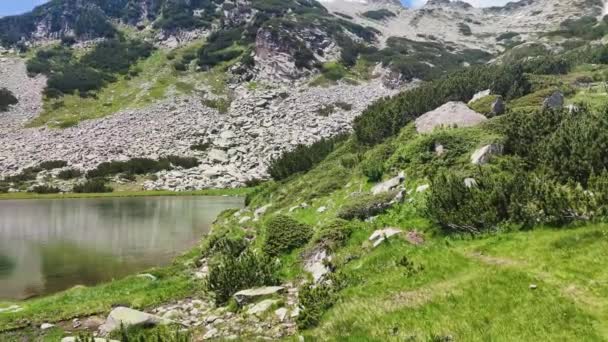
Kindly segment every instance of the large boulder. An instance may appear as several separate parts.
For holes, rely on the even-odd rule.
[[[483,165],[489,162],[490,158],[494,155],[498,155],[502,154],[503,150],[503,146],[500,144],[491,144],[482,147],[474,152],[471,156],[471,163],[478,165]]]
[[[105,323],[99,328],[101,333],[105,335],[121,328],[121,325],[125,327],[134,326],[152,326],[162,324],[168,324],[172,322],[170,320],[126,307],[117,307],[111,311],[107,318]]]
[[[550,96],[545,99],[543,103],[543,109],[557,110],[561,110],[563,108],[564,104],[564,96],[562,92],[558,91],[556,91]]]
[[[502,97],[500,96],[499,96],[492,102],[491,107],[491,112],[492,116],[503,115],[506,110],[506,106]]]
[[[380,183],[376,185],[371,189],[372,193],[372,194],[377,195],[379,194],[386,193],[393,190],[399,186],[405,179],[405,175],[404,172],[400,172],[398,175],[384,182]]]
[[[470,127],[475,126],[487,120],[485,116],[476,112],[471,109],[463,102],[449,102],[432,111],[426,113],[416,119],[415,124],[417,132],[422,133],[431,133],[435,128],[442,127]]]
[[[239,305],[243,305],[250,302],[256,301],[260,299],[282,293],[286,289],[282,286],[269,286],[263,287],[249,289],[240,291],[234,294],[235,299]]]

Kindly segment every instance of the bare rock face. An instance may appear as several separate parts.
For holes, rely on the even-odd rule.
[[[415,122],[416,129],[420,133],[431,133],[435,128],[442,127],[470,127],[475,126],[483,122],[488,121],[486,117],[472,110],[464,102],[449,102],[434,110],[429,112],[428,112],[419,117]]]

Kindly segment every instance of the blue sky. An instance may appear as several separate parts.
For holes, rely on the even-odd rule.
[[[0,17],[2,16],[18,14],[26,12],[30,10],[36,6],[42,4],[48,0],[0,0]],[[475,6],[484,6],[503,5],[510,0],[464,0],[469,2]],[[427,0],[401,0],[405,5],[409,7],[416,6],[421,6]]]
[[[3,16],[18,14],[24,13],[30,10],[36,6],[42,4],[48,0],[0,0],[0,17]]]

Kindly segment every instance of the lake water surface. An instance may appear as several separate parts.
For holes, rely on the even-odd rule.
[[[243,199],[231,197],[151,197],[33,200],[0,200],[0,299],[22,299],[37,295],[53,293],[78,285],[92,285],[144,270],[149,267],[167,264],[177,255],[196,245],[207,232],[218,214],[225,209],[243,207]]]

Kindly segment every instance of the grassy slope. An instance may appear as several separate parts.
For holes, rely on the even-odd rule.
[[[539,228],[532,231],[517,231],[473,238],[443,237],[424,216],[424,194],[413,193],[413,200],[397,206],[371,222],[360,222],[346,246],[335,252],[334,261],[350,285],[341,292],[339,302],[324,315],[320,326],[301,333],[311,340],[398,341],[444,340],[448,335],[459,341],[491,340],[496,341],[576,340],[599,341],[608,339],[608,272],[605,267],[608,261],[608,225],[596,225],[567,229]],[[370,190],[371,185],[362,173],[361,165],[383,150],[390,154],[382,160],[387,178],[404,169],[407,175],[406,188],[413,191],[417,185],[428,183],[428,175],[441,166],[458,169],[464,174],[473,170],[468,157],[478,147],[502,138],[492,128],[502,118],[496,118],[481,127],[437,131],[429,135],[417,135],[411,126],[404,128],[400,135],[367,152],[348,141],[313,170],[280,183],[267,183],[254,195],[250,209],[272,203],[269,213],[284,212],[303,203],[309,204],[307,208],[293,211],[292,216],[317,228],[336,216],[339,209],[350,202],[352,193]],[[63,319],[95,312],[106,313],[111,305],[118,302],[140,308],[198,291],[198,285],[183,277],[184,261],[196,259],[194,253],[159,273],[167,274],[156,284],[145,284],[146,280],[129,278],[92,289],[78,289],[25,303],[26,311],[16,315],[0,316],[0,328],[23,326],[21,319],[26,318],[36,322]],[[414,247],[399,239],[394,239],[373,250],[366,240],[374,230],[388,225],[423,232],[427,241],[423,246]],[[572,74],[536,84],[537,94],[508,103],[512,109],[541,105],[538,100],[553,87],[570,86],[569,102],[578,96],[585,100],[583,88],[572,86]],[[282,274],[285,279],[301,279],[300,249],[284,257]],[[399,261],[405,256],[422,270],[410,275]],[[242,235],[244,230],[232,219],[231,224],[216,225],[216,231],[231,229]],[[432,146],[436,142],[444,144],[448,152],[441,156],[434,155]],[[597,69],[586,65],[576,70],[586,76],[596,74]],[[248,222],[247,226],[263,233],[262,224]],[[329,209],[323,213],[316,212],[321,205]]]
[[[604,267],[608,261],[608,226],[601,224],[565,229],[542,227],[532,231],[516,231],[474,238],[442,236],[424,217],[424,194],[413,193],[413,201],[396,207],[371,222],[360,223],[347,245],[334,255],[334,262],[348,280],[348,287],[341,292],[339,302],[324,315],[320,326],[302,333],[310,340],[403,341],[441,340],[450,336],[458,341],[505,341],[568,340],[602,341],[608,339],[608,272]],[[360,165],[379,151],[390,150],[390,157],[384,160],[385,178],[395,175],[400,169],[407,172],[406,188],[412,192],[418,185],[428,183],[427,176],[440,166],[458,169],[465,175],[474,168],[469,161],[470,154],[479,146],[502,139],[492,128],[503,118],[496,118],[479,128],[444,130],[423,136],[415,134],[412,126],[405,127],[399,136],[369,151],[354,147],[351,142],[346,143],[312,171],[278,184],[267,184],[265,189],[254,198],[252,208],[272,203],[272,212],[283,212],[304,202],[310,207],[293,211],[291,215],[318,228],[335,216],[339,208],[350,201],[349,196],[352,192],[367,191],[372,186],[361,173]],[[397,238],[373,250],[367,239],[376,228],[395,227],[423,232],[427,240],[424,246],[415,247]],[[283,277],[301,278],[301,253],[311,245],[283,257]],[[400,262],[404,256],[424,269],[410,276]],[[434,141],[446,143],[447,153],[440,157],[433,155],[432,148]],[[357,166],[345,168],[343,159],[357,155],[359,162]],[[579,96],[585,101],[590,99],[581,95],[584,89],[575,86],[567,101]],[[572,86],[573,74],[557,77],[562,85]],[[595,72],[581,68],[576,71],[588,76]],[[316,209],[324,205],[329,209],[320,215]],[[534,283],[538,289],[529,288]],[[259,223],[256,229],[263,231]]]
[[[195,42],[186,46],[170,51],[160,49],[156,51],[148,58],[137,63],[131,70],[138,70],[139,74],[133,77],[117,76],[118,81],[110,84],[98,91],[95,98],[83,98],[77,95],[67,95],[57,99],[45,99],[42,113],[27,124],[31,127],[46,125],[53,127],[67,127],[75,125],[82,121],[104,117],[122,110],[144,108],[170,96],[189,95],[202,95],[206,89],[215,94],[225,95],[227,89],[224,70],[229,63],[219,66],[208,72],[194,72],[194,61],[190,66],[191,70],[182,72],[174,70],[173,63],[181,58],[185,53],[194,53],[202,46],[202,42]],[[170,53],[174,58],[169,59]]]

